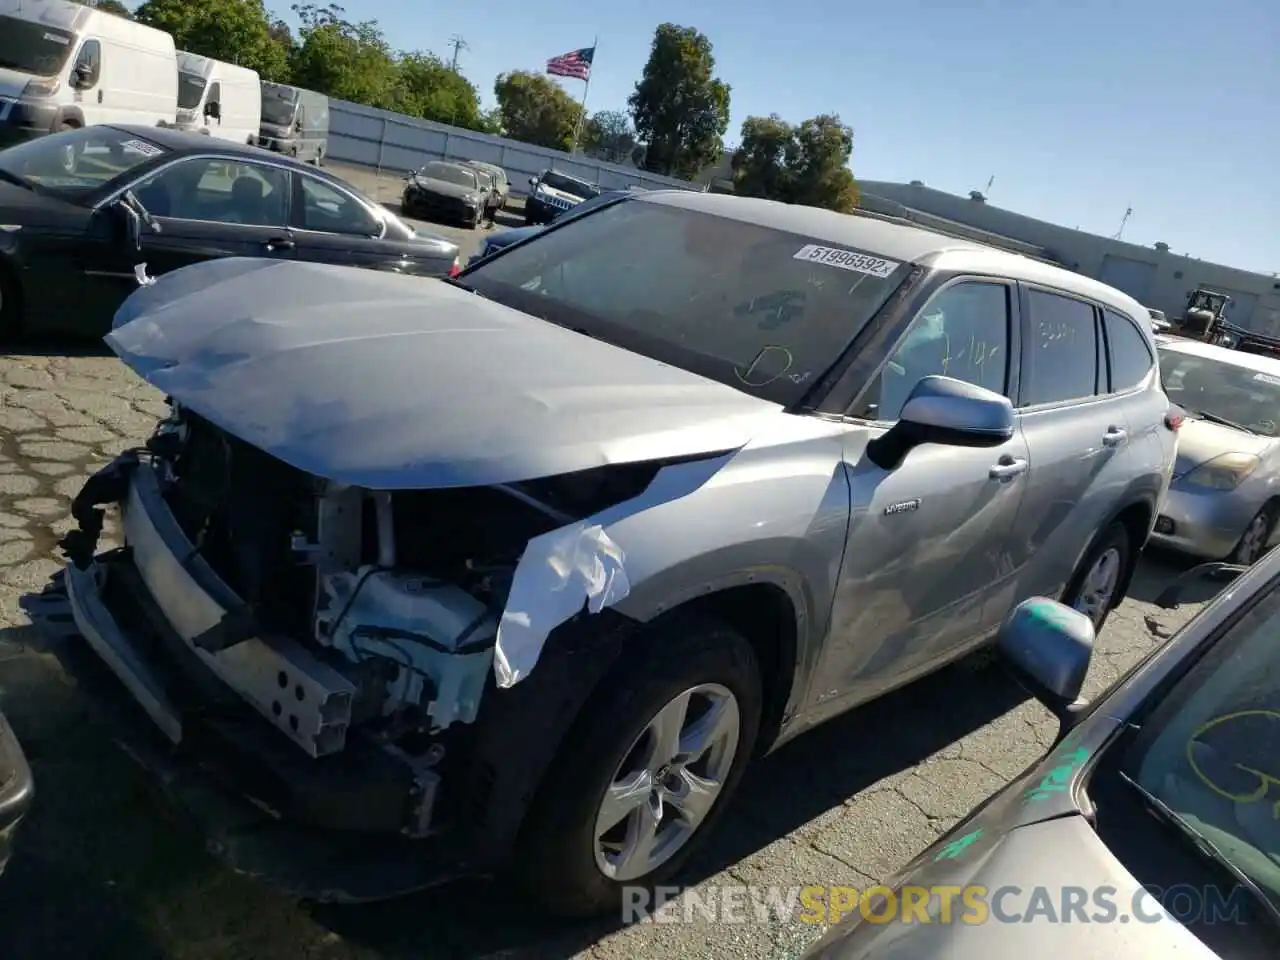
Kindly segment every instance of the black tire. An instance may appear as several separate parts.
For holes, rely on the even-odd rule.
[[[1117,520],[1099,532],[1073,575],[1062,597],[1061,603],[1074,607],[1081,594],[1087,576],[1101,557],[1110,550],[1115,549],[1119,553],[1118,578],[1108,606],[1093,617],[1095,631],[1100,633],[1110,613],[1124,598],[1124,587],[1129,578],[1130,566],[1135,560],[1132,540],[1126,527]]]
[[[0,341],[13,341],[19,339],[23,334],[22,294],[17,280],[6,267],[0,264]]]
[[[629,647],[611,673],[594,692],[560,748],[525,819],[515,857],[517,879],[532,898],[549,911],[561,916],[584,917],[621,909],[624,887],[655,886],[674,876],[710,832],[735,791],[755,748],[762,702],[761,679],[753,648],[739,633],[720,622],[699,616],[674,614],[652,624]],[[739,708],[739,741],[722,790],[705,818],[679,851],[650,873],[622,883],[606,876],[595,863],[595,818],[606,788],[654,716],[683,691],[703,683],[718,683],[732,692]]]
[[[1276,520],[1276,510],[1274,504],[1266,504],[1251,520],[1245,531],[1227,558],[1228,562],[1245,566],[1250,566],[1267,553],[1267,544],[1273,532]],[[1259,527],[1262,541],[1255,547],[1252,539],[1255,527]]]

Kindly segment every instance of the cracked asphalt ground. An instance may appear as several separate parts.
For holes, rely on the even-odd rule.
[[[352,960],[356,958],[569,957],[615,960],[648,956],[794,958],[820,930],[792,921],[732,925],[700,920],[687,924],[561,923],[535,915],[498,882],[469,882],[390,903],[354,908],[321,907],[292,901],[228,871],[205,855],[202,843],[153,793],[151,784],[95,723],[18,601],[40,589],[59,567],[54,542],[67,527],[68,501],[89,471],[149,434],[162,398],[110,356],[0,355],[0,703],[27,749],[37,781],[36,808],[19,833],[15,857],[0,882],[0,955],[9,960],[67,957],[198,960]],[[682,879],[692,886],[871,884],[897,868],[1046,749],[1055,726],[1046,711],[1027,699],[996,669],[971,659],[804,736],[750,771],[719,832]],[[1179,566],[1145,559],[1130,598],[1113,616],[1100,641],[1088,688],[1096,693],[1155,643],[1142,624],[1149,601]],[[1192,614],[1195,604],[1160,619],[1173,627]]]

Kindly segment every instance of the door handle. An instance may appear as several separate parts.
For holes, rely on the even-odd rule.
[[[989,478],[1002,480],[1011,478],[1025,472],[1028,467],[1028,461],[1021,459],[1015,459],[1011,457],[1003,457],[997,464],[992,466],[989,471]]]
[[[1117,446],[1123,443],[1127,440],[1127,431],[1122,428],[1111,426],[1104,435],[1103,440],[1104,445],[1111,447]]]
[[[97,101],[99,104],[103,103],[103,95],[104,91],[100,88],[97,93]]]
[[[268,252],[272,252],[276,250],[290,250],[296,248],[296,243],[292,238],[284,237],[282,238],[273,238],[265,241],[263,245]]]

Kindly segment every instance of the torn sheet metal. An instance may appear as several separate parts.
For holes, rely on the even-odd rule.
[[[585,608],[593,614],[622,601],[632,589],[626,566],[626,549],[615,537],[614,525],[645,511],[692,494],[732,459],[732,453],[698,461],[663,468],[642,494],[587,518],[529,540],[517,567],[499,627],[494,658],[495,679],[499,688],[508,688],[527,676],[536,664],[549,633]]]

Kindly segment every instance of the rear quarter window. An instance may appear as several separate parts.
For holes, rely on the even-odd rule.
[[[1113,392],[1131,389],[1141,383],[1151,370],[1155,362],[1144,335],[1130,319],[1114,311],[1108,310],[1103,312],[1110,372],[1110,387]]]

